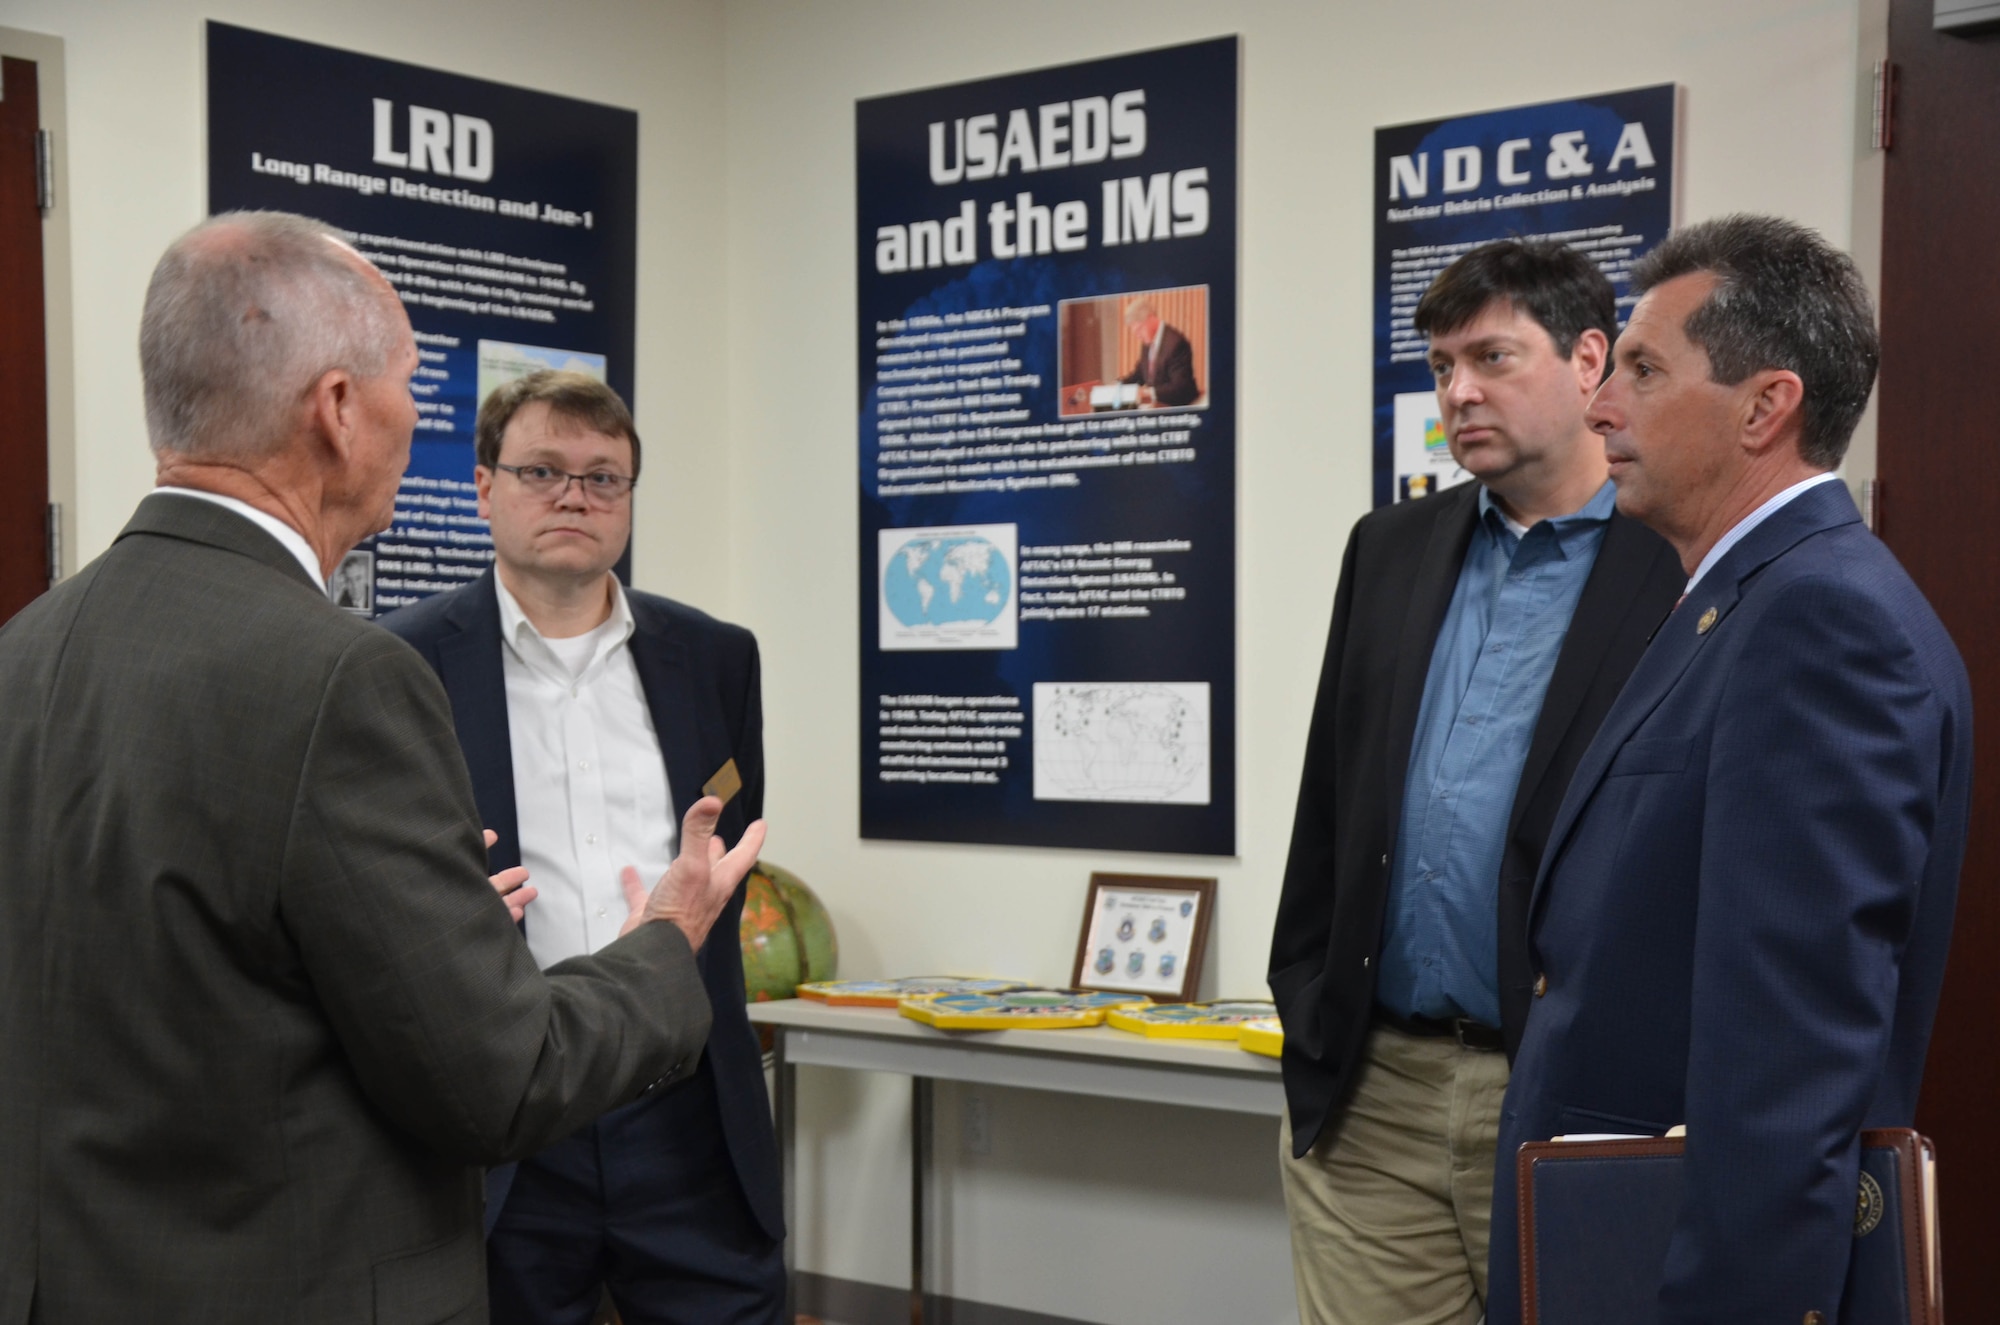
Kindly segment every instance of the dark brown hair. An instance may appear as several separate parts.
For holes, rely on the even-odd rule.
[[[498,463],[505,429],[520,410],[536,402],[547,402],[552,416],[601,434],[626,437],[632,449],[632,478],[638,478],[642,448],[631,415],[624,402],[609,386],[577,371],[546,369],[536,371],[496,388],[480,406],[475,426],[475,458],[478,465],[491,469]]]
[[[1639,295],[1682,275],[1707,272],[1718,282],[1703,303],[1687,316],[1682,334],[1707,354],[1712,381],[1733,386],[1759,370],[1780,369],[1797,373],[1803,385],[1801,455],[1808,464],[1831,470],[1840,463],[1870,395],[1881,354],[1870,295],[1855,263],[1809,228],[1777,217],[1736,214],[1696,224],[1672,233],[1632,269],[1632,290]]]
[[[1612,343],[1618,335],[1614,289],[1593,260],[1578,250],[1557,242],[1508,239],[1489,243],[1458,258],[1437,277],[1418,302],[1413,317],[1414,329],[1427,336],[1449,334],[1473,322],[1494,300],[1505,300],[1548,332],[1558,355],[1568,359],[1583,331],[1596,328]]]

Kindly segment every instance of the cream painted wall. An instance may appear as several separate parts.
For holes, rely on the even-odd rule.
[[[729,554],[724,465],[717,454],[724,431],[722,324],[722,7],[718,0],[585,0],[559,5],[520,0],[443,3],[367,0],[0,0],[0,25],[53,34],[65,42],[68,117],[62,190],[75,260],[72,272],[76,498],[69,529],[72,569],[106,548],[153,481],[145,439],[136,347],[139,312],[150,269],[171,239],[206,214],[203,21],[210,18],[386,57],[631,108],[641,114],[636,398],[638,424],[653,466],[639,492],[636,582],[723,611]]]
[[[1683,219],[1742,209],[1781,211],[1847,243],[1864,125],[1860,0],[1692,0],[1666,9],[1640,0],[1554,0],[1528,7],[1450,0],[1424,4],[1017,0],[1005,6],[864,0],[834,5],[730,0],[726,25],[730,485],[735,541],[730,573],[736,614],[763,640],[773,857],[801,871],[825,896],[839,924],[846,976],[955,971],[1065,980],[1086,876],[1097,869],[1217,874],[1221,881],[1206,989],[1222,996],[1260,992],[1312,694],[1344,535],[1368,506],[1372,131],[1375,126],[1663,81],[1685,86]],[[852,120],[854,99],[1232,32],[1244,36],[1240,365],[1239,856],[1228,859],[859,841],[855,512],[856,382]],[[955,1209],[979,1208],[986,1245],[958,1246],[940,1272],[961,1296],[1095,1320],[1216,1320],[1194,1307],[1220,1281],[1248,1320],[1281,1320],[1291,1307],[1269,1128],[1219,1116],[1070,1106],[1016,1091],[992,1100],[995,1133],[1035,1137],[1027,1170],[938,1148]],[[884,1283],[905,1282],[905,1089],[893,1081],[848,1082],[809,1072],[801,1266]],[[1156,1176],[1213,1154],[1265,1175],[1256,1197],[1222,1209],[1200,1181]],[[1098,1172],[1127,1202],[1069,1201],[1052,1173]],[[1114,1155],[1141,1150],[1157,1157],[1150,1191]],[[1204,1254],[1218,1240],[1235,1246],[1233,1264]],[[1119,1270],[1076,1252],[1098,1242]]]

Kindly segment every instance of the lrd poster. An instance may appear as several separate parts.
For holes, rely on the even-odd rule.
[[[496,385],[540,368],[568,368],[605,380],[632,404],[637,216],[637,115],[632,112],[212,22],[207,25],[208,196],[210,213],[263,208],[301,213],[327,223],[381,270],[397,291],[414,328],[420,360],[412,385],[420,418],[391,528],[349,552],[329,585],[336,603],[372,617],[476,579],[493,559],[491,536],[477,511],[472,430],[479,405]]]

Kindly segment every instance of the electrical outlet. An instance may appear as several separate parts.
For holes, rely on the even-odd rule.
[[[977,1156],[990,1156],[992,1149],[991,1117],[989,1102],[982,1094],[967,1094],[962,1100],[961,1145],[966,1153]]]

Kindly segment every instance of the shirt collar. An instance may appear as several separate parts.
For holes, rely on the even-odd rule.
[[[1616,486],[1607,479],[1586,503],[1575,512],[1539,522],[1548,525],[1559,547],[1576,532],[1590,529],[1608,522],[1615,508]],[[1495,502],[1490,491],[1482,484],[1479,489],[1478,502],[1480,517],[1490,529],[1505,533],[1516,542],[1530,530],[1507,516]]]
[[[247,519],[270,535],[293,556],[306,571],[309,579],[324,594],[327,590],[326,578],[322,572],[317,555],[301,533],[279,518],[238,499],[213,492],[176,485],[161,485],[154,490],[159,493],[190,497],[218,505]]]
[[[1811,488],[1839,477],[1835,471],[1827,471],[1796,483],[1774,495],[1725,533],[1704,557],[1687,583],[1684,593],[1689,593],[1714,565],[1765,520]]]
[[[506,586],[496,566],[493,579],[501,618],[502,640],[524,662],[554,671],[566,681],[571,679],[542,634],[529,619]],[[635,631],[636,626],[622,585],[613,577],[612,607],[610,616],[592,631],[598,636],[597,646],[579,676],[592,670],[614,651],[625,644]]]

